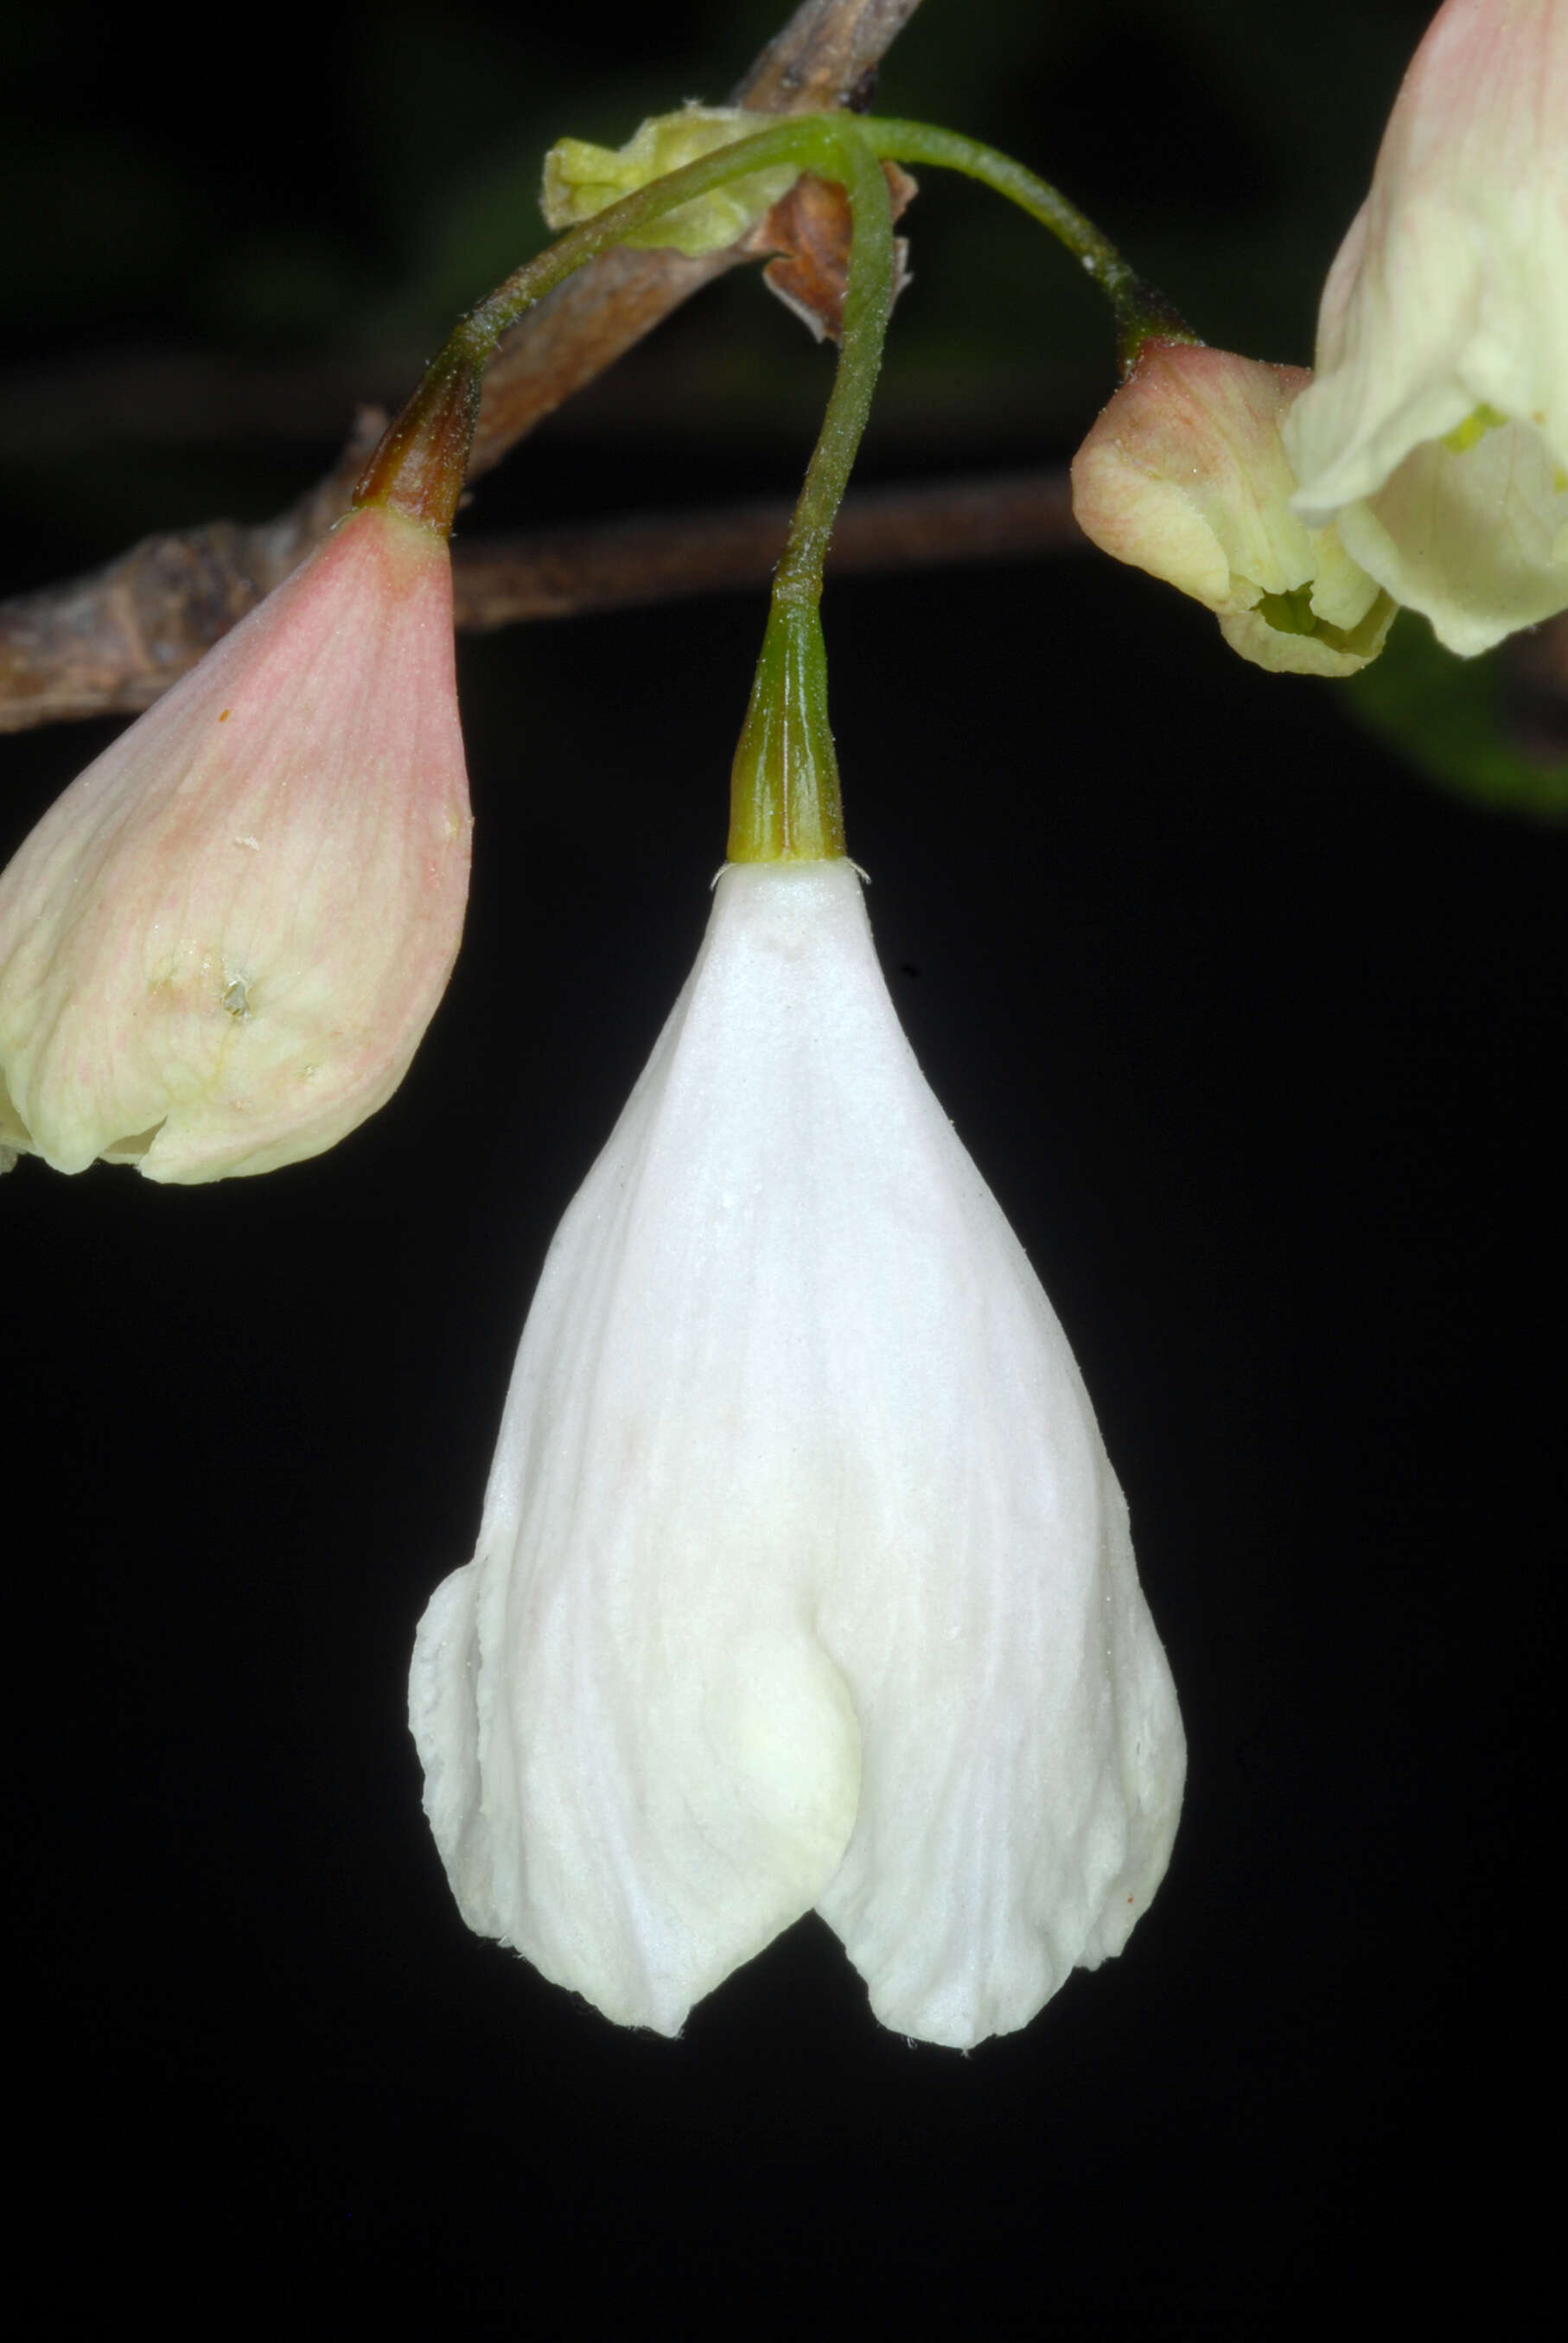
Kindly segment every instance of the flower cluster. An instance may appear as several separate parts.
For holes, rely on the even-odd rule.
[[[878,969],[857,871],[845,859],[817,609],[823,547],[863,418],[898,272],[880,152],[851,139],[829,248],[846,257],[840,378],[785,556],[736,770],[737,828],[698,962],[623,1115],[558,1233],[526,1322],[474,1557],[437,1588],[417,1632],[409,1702],[434,1836],[464,1917],[620,2022],[678,2034],[694,2003],[809,1910],[836,1931],[889,2027],[962,2048],[1024,2026],[1072,1972],[1119,1952],[1162,1879],[1182,1802],[1185,1745],[1170,1672],[1135,1573],[1126,1508],[1067,1341],[1023,1252],[919,1071]],[[0,878],[0,1144],[73,1172],[101,1158],[173,1182],[262,1172],[331,1147],[395,1090],[443,993],[464,919],[471,822],[454,684],[448,534],[477,407],[479,368],[504,321],[494,297],[458,328],[370,465],[352,511],[300,568],[67,789]],[[1568,0],[1446,0],[1401,91],[1363,206],[1324,289],[1314,377],[1153,332],[1073,464],[1075,509],[1091,537],[1210,607],[1234,649],[1264,667],[1340,676],[1374,659],[1402,603],[1467,653],[1568,604]],[[701,253],[733,240],[795,182],[794,160],[724,186],[710,158],[756,129],[744,113],[695,109],[647,125],[620,154],[566,141],[548,167],[552,217],[588,222],[631,190],[638,237]],[[544,282],[520,271],[507,317]],[[636,192],[685,164],[675,191]]]
[[[1568,0],[1446,0],[1411,65],[1382,139],[1371,192],[1346,236],[1322,292],[1314,375],[1186,345],[1149,346],[1094,427],[1073,467],[1075,510],[1088,535],[1115,556],[1152,571],[1215,609],[1231,647],[1267,668],[1347,674],[1378,653],[1397,605],[1422,612],[1445,647],[1467,657],[1568,606]]]

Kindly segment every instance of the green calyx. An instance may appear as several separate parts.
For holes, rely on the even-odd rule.
[[[770,613],[747,715],[732,766],[730,829],[726,854],[732,862],[825,860],[844,855],[844,830],[836,754],[829,721],[826,651],[816,604],[775,604]]]
[[[483,371],[489,346],[459,327],[427,369],[417,391],[379,443],[354,491],[353,507],[383,506],[449,537],[462,493],[479,405]]]

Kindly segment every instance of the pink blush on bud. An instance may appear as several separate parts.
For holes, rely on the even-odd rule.
[[[445,988],[461,936],[472,827],[455,686],[449,558],[440,533],[379,508],[352,513],[303,565],[65,791],[0,878],[0,1140],[73,1172],[98,1158],[134,1161],[150,1178],[187,1182],[266,1170],[323,1151],[383,1103],[401,1080]]]

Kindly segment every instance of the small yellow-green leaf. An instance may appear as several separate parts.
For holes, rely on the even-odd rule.
[[[560,139],[547,155],[541,201],[546,221],[555,230],[566,229],[595,216],[656,179],[768,127],[767,118],[736,108],[707,108],[694,104],[673,115],[648,119],[623,148],[613,150],[572,138]],[[626,236],[628,246],[674,248],[691,257],[725,248],[738,241],[788,190],[799,175],[796,166],[787,165],[754,174],[686,204]]]

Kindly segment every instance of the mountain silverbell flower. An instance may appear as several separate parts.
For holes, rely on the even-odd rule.
[[[1333,521],[1349,553],[1398,601],[1424,613],[1447,649],[1468,657],[1568,606],[1568,0],[1446,0],[1406,73],[1378,155],[1371,191],[1332,266],[1320,306],[1315,379],[1285,418],[1284,442],[1300,485],[1294,507],[1312,528]]]
[[[697,964],[611,1136],[555,1237],[523,1332],[473,1559],[437,1587],[417,1633],[409,1710],[435,1840],[464,1918],[620,2023],[678,2034],[693,2004],[813,1907],[841,1938],[885,2026],[960,2048],[1025,2026],[1072,1971],[1119,1952],[1165,1873],[1181,1805],[1185,1750],[1171,1679],[1135,1574],[1125,1506],[1067,1342],[1020,1246],[917,1067],[877,963],[856,869],[845,858],[818,605],[827,535],[863,422],[895,276],[887,186],[875,157],[846,156],[854,228],[835,387],[784,556],[733,777],[730,846]]]
[[[327,1150],[386,1101],[401,1080],[443,994],[459,942],[467,896],[471,820],[455,686],[448,528],[461,478],[477,382],[457,375],[389,435],[350,512],[292,573],[62,793],[0,876],[0,1147],[37,1153],[60,1172],[77,1172],[96,1159],[133,1163],[151,1180],[186,1184],[267,1171]]]
[[[1345,551],[1332,523],[1312,530],[1292,508],[1295,482],[1282,443],[1281,423],[1312,378],[1304,369],[1263,363],[1198,344],[1150,338],[1078,451],[1071,467],[1073,512],[1085,534],[1103,550],[1173,585],[1215,611],[1225,640],[1245,659],[1270,669],[1330,676],[1352,674],[1377,658],[1396,611],[1392,601]]]
[[[409,1697],[430,1822],[463,1916],[619,2022],[677,2035],[693,2003],[813,1906],[839,1936],[883,2024],[917,2039],[963,2047],[1026,2025],[1072,1971],[1119,1953],[1165,1872],[1180,1810],[1185,1752],[1171,1677],[1136,1577],[1125,1505],[1065,1337],[1014,1235],[920,1072],[879,973],[855,867],[840,858],[728,864],[697,964],[628,1104],[553,1242],[522,1338],[473,1560],[438,1588],[419,1627]]]

